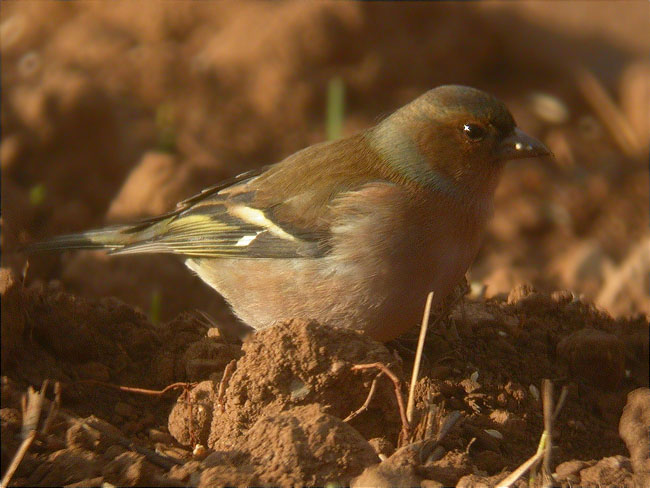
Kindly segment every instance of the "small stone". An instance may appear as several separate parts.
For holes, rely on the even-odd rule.
[[[618,455],[610,457],[603,458],[594,465],[580,471],[581,485],[588,486],[633,486],[632,479],[632,467],[629,459],[623,456]]]
[[[206,334],[208,338],[211,338],[216,339],[221,338],[221,334],[218,328],[214,327],[208,329],[207,334]]]
[[[99,439],[99,433],[94,433],[85,428],[79,423],[76,422],[66,430],[66,443],[68,448],[81,448],[91,450],[94,448]]]
[[[216,400],[218,384],[212,381],[204,381],[193,387],[188,396],[182,395],[172,409],[168,419],[168,426],[169,432],[181,445],[191,446],[196,442],[206,445],[208,438]]]
[[[640,477],[650,480],[650,389],[646,388],[640,388],[628,393],[627,402],[620,420],[619,427],[619,434],[625,443],[630,455],[631,461],[635,474]]]
[[[461,385],[467,394],[471,393],[476,391],[480,389],[481,385],[476,381],[471,379],[472,378],[466,378],[460,382],[460,387]]]
[[[535,293],[535,289],[529,284],[525,283],[521,283],[513,288],[509,294],[507,300],[507,304],[515,304],[527,297]]]
[[[576,460],[572,460],[559,464],[556,468],[554,476],[557,481],[560,482],[571,479],[578,481],[579,479],[579,472],[593,464],[585,461]]]
[[[201,460],[206,458],[210,452],[205,446],[201,444],[197,444],[194,448],[192,452],[192,455],[193,459],[197,460]]]
[[[386,457],[390,457],[394,453],[395,449],[394,445],[388,440],[384,438],[374,438],[367,441],[378,455],[382,455]]]
[[[493,437],[500,440],[503,440],[503,434],[502,434],[498,431],[494,429],[484,429],[484,432]]]

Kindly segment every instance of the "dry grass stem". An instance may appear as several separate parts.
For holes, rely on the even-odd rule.
[[[24,439],[7,469],[0,485],[2,488],[6,488],[9,484],[18,467],[23,459],[29,448],[35,439],[37,434],[37,430],[32,430],[25,439]]]
[[[425,464],[431,463],[439,459],[444,455],[445,451],[439,444],[451,430],[462,418],[462,414],[458,411],[454,411],[445,417],[445,418],[436,435],[435,441],[432,447],[433,450],[426,460]]]
[[[6,471],[1,483],[1,487],[4,488],[8,486],[15,472],[34,441],[38,433],[37,429],[43,406],[46,401],[45,394],[50,381],[46,379],[43,383],[40,391],[37,392],[30,386],[22,399],[23,420],[21,433],[23,440]]]
[[[434,293],[430,292],[427,297],[424,311],[421,326],[413,369],[410,386],[406,413],[408,422],[411,423],[413,420],[413,415],[415,403],[415,389],[418,379],[422,356],[423,349],[430,317],[431,306]]]
[[[461,412],[457,411],[453,411],[446,417],[441,428],[440,429],[436,437],[436,442],[442,441],[451,430],[462,417]]]
[[[46,378],[43,383],[40,391],[36,391],[30,386],[27,391],[22,400],[22,420],[23,418],[21,435],[23,439],[26,439],[31,432],[37,430],[38,424],[39,422],[46,390],[49,385],[49,382]]]
[[[565,386],[563,386],[560,396],[556,405],[555,410],[553,414],[552,422],[555,423],[559,414],[563,407],[567,397],[568,393],[568,388]]]
[[[352,366],[351,370],[354,371],[369,369],[377,369],[384,373],[393,383],[396,398],[402,422],[402,431],[400,439],[400,444],[407,443],[410,437],[411,428],[407,418],[401,391],[401,381],[387,366],[381,363],[370,363],[366,364],[360,364]]]
[[[423,440],[429,439],[433,437],[434,433],[434,425],[440,426],[441,415],[443,408],[432,402],[432,396],[433,395],[429,394],[427,400],[429,405],[429,409],[426,417],[425,418],[425,425],[424,429]]]
[[[547,434],[547,441],[545,445],[543,461],[543,469],[542,473],[543,487],[546,488],[553,486],[552,470],[551,467],[553,442],[552,438],[553,424],[553,414],[554,410],[553,403],[553,385],[551,381],[545,378],[542,383],[543,412],[544,418],[544,429]]]
[[[544,446],[546,442],[546,433],[543,432],[539,447],[536,453],[527,460],[497,485],[497,488],[509,488],[535,464],[544,456]]]
[[[342,422],[348,422],[350,421],[365,411],[368,407],[376,390],[377,381],[381,377],[383,373],[379,372],[375,377],[372,382],[368,395],[362,406],[355,411],[349,414]]]
[[[40,433],[43,435],[47,435],[56,416],[60,407],[61,401],[61,392],[62,388],[61,383],[57,381],[54,386],[55,397],[54,401],[50,403],[50,407],[46,418],[41,428]]]
[[[153,390],[141,388],[124,386],[122,385],[117,385],[96,380],[81,380],[74,383],[75,384],[93,384],[125,392],[153,396],[160,396],[175,389],[180,388],[187,390],[195,386],[198,383],[192,382],[179,382],[171,384],[160,390]]]

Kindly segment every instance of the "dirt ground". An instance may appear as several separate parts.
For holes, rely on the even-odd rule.
[[[0,7],[2,224],[2,476],[39,416],[31,395],[28,409],[20,405],[26,391],[49,382],[38,434],[12,477],[11,486],[216,485],[493,486],[535,453],[543,428],[541,380],[552,379],[556,398],[566,386],[567,398],[553,428],[553,471],[562,486],[650,486],[648,352],[650,261],[648,150],[650,131],[649,5],[645,2],[497,3],[163,2],[64,3],[4,1]],[[418,335],[418,328],[387,344],[312,322],[292,321],[254,335],[240,344],[227,341],[216,327],[235,323],[223,300],[171,256],[108,257],[95,251],[27,256],[12,250],[33,240],[164,212],[204,187],[250,168],[274,162],[325,137],[328,84],[337,78],[345,85],[345,136],[365,128],[428,89],[444,83],[469,84],[493,93],[508,104],[521,128],[544,141],[556,155],[556,162],[528,160],[510,164],[497,192],[494,217],[483,247],[468,276],[471,292],[442,315],[429,331],[407,444],[393,382],[375,368],[356,370],[354,365],[381,363],[396,375],[401,397],[406,398]],[[377,388],[366,410],[347,420],[365,401],[373,383]]]

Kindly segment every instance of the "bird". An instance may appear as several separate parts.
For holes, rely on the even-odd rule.
[[[394,339],[419,322],[426,297],[432,290],[434,306],[442,301],[463,278],[478,252],[494,206],[494,195],[506,161],[551,155],[545,144],[521,131],[504,103],[484,91],[461,85],[443,85],[428,91],[368,129],[348,137],[309,146],[272,165],[250,171],[208,188],[178,204],[173,211],[143,221],[57,237],[27,246],[27,252],[69,249],[102,249],[111,254],[168,253],[183,256],[186,266],[224,297],[244,326],[257,331],[290,319],[315,320],[325,325],[357,330],[383,342]]]

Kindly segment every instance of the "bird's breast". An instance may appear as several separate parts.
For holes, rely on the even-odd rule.
[[[463,277],[478,251],[488,215],[465,208],[460,208],[443,199],[433,198],[426,199],[401,198],[395,192],[393,202],[383,199],[380,204],[342,220],[334,230],[339,234],[327,267],[335,269],[344,289],[354,290],[358,301],[367,304],[366,308],[353,313],[366,315],[357,323],[363,323],[373,337],[384,340],[395,337],[417,323],[423,311],[426,295],[433,290],[436,303],[446,297]]]

